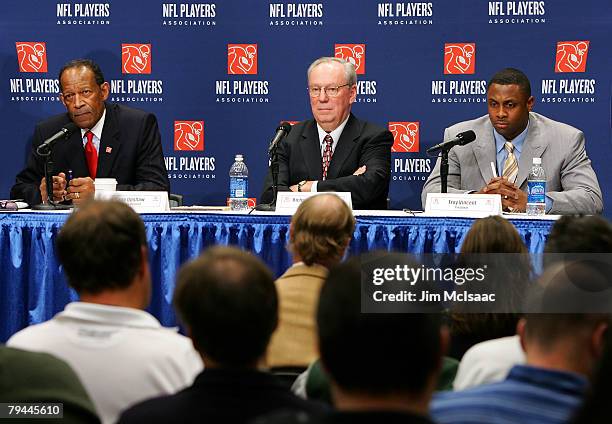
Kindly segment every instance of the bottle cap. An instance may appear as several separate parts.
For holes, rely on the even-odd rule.
[[[533,164],[540,165],[541,165],[542,161],[540,157],[534,157],[533,160]]]
[[[236,154],[235,157],[235,161],[242,161],[243,159],[243,155],[241,154]]]

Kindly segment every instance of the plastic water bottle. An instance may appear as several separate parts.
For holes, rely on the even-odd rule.
[[[535,216],[544,215],[546,211],[545,195],[546,193],[546,177],[544,169],[541,164],[541,158],[533,158],[533,164],[528,179],[528,190],[527,195],[528,195],[526,211],[528,215]]]
[[[230,182],[230,210],[244,210],[248,208],[248,169],[241,154],[237,154],[235,157],[235,161],[231,167],[229,172]]]

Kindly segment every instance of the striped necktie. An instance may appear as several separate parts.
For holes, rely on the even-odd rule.
[[[514,148],[513,144],[510,142],[505,142],[504,147],[508,154],[508,155],[504,163],[502,176],[512,183],[514,183],[516,179],[518,172],[518,163],[515,156],[513,152]]]
[[[326,180],[329,166],[333,152],[332,151],[333,138],[328,134],[324,137],[325,146],[322,158],[322,180]]]

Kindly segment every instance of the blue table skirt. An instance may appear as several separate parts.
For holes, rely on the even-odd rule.
[[[171,303],[176,273],[181,264],[195,257],[204,249],[213,245],[237,245],[258,255],[273,271],[277,277],[291,264],[291,256],[286,250],[290,216],[198,214],[143,214],[149,245],[149,257],[153,284],[152,301],[149,309],[166,327],[178,324]],[[77,299],[76,294],[67,285],[54,252],[54,239],[68,215],[53,213],[1,213],[0,258],[2,269],[0,276],[0,341],[6,341],[12,334],[30,324],[46,321],[63,309],[67,303]],[[474,219],[456,218],[388,217],[358,216],[354,237],[350,244],[349,256],[378,249],[416,253],[450,253],[458,251]],[[541,253],[553,222],[542,220],[514,220],[514,224],[525,241],[531,253]]]

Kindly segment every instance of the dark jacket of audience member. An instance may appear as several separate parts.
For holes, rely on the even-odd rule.
[[[321,406],[296,397],[270,374],[258,370],[258,366],[262,363],[270,337],[277,324],[277,296],[272,275],[262,262],[250,254],[234,248],[216,247],[210,249],[197,259],[183,267],[179,272],[174,298],[174,304],[196,348],[203,358],[206,368],[196,379],[193,385],[173,395],[156,398],[141,403],[125,411],[120,420],[121,423],[166,423],[170,422],[189,423],[244,423],[260,415],[280,409],[288,409],[315,412],[321,411]]]
[[[13,404],[20,403],[61,403],[63,407],[63,418],[50,421],[68,424],[99,423],[95,408],[86,391],[76,374],[67,363],[49,354],[36,352],[31,352],[0,345],[0,402]],[[22,418],[16,421],[25,422]],[[50,422],[46,418],[43,422]]]
[[[430,401],[441,366],[443,353],[448,342],[447,334],[441,327],[441,316],[437,314],[414,313],[396,314],[381,314],[361,313],[361,291],[362,264],[373,259],[362,257],[351,259],[332,269],[321,291],[317,315],[319,345],[322,364],[331,378],[332,396],[336,411],[320,417],[309,417],[285,414],[259,419],[261,423],[432,423],[427,416]],[[393,253],[378,257],[380,265],[387,268],[405,264],[416,268],[421,266],[403,254]]]
[[[596,424],[607,423],[612,420],[612,408],[610,404],[612,397],[612,331],[608,330],[606,337],[606,344],[602,358],[594,374],[592,381],[592,385],[583,404],[570,424]]]

